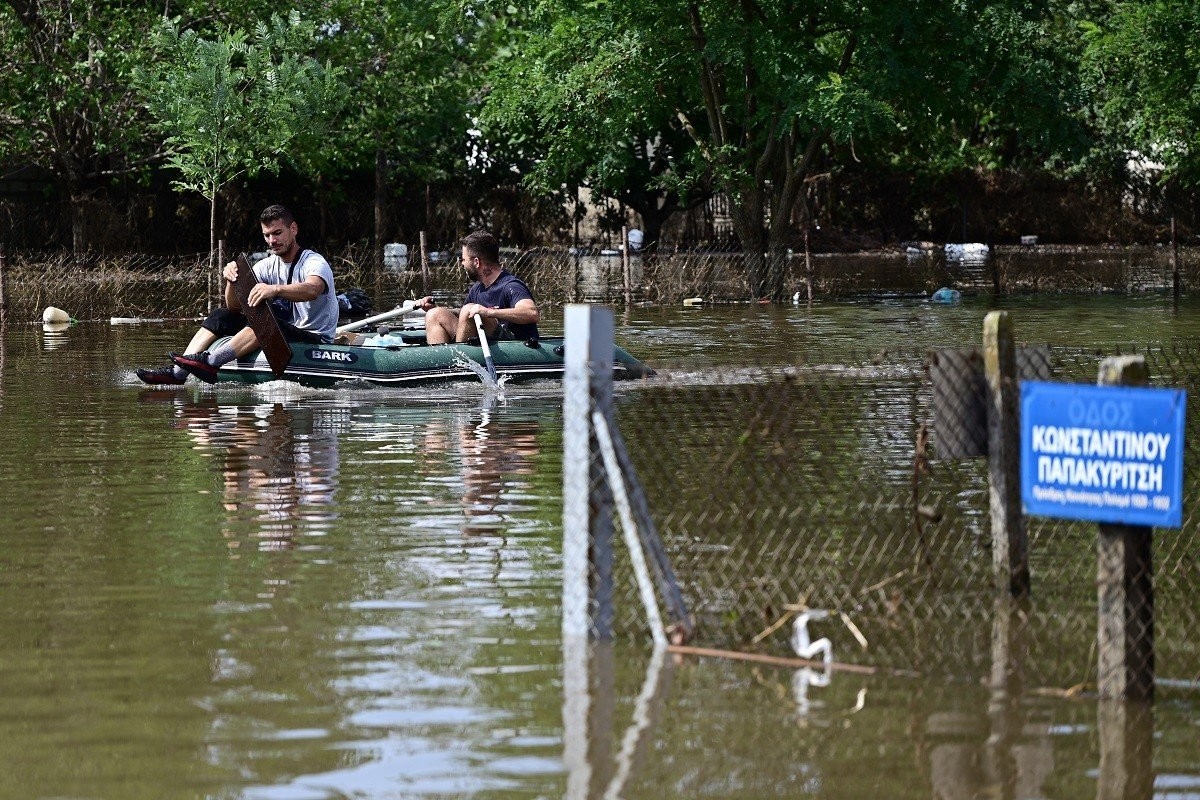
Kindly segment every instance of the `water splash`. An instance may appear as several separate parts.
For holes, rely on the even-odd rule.
[[[502,401],[504,398],[504,390],[510,375],[502,375],[497,379],[493,379],[484,366],[471,359],[460,351],[455,351],[454,358],[455,365],[469,370],[477,375],[487,390],[496,394]]]

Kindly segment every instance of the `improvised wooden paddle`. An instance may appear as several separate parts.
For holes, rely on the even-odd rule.
[[[497,382],[497,374],[496,369],[482,321],[481,315],[476,312],[473,316],[478,333],[486,367],[490,378],[493,382]]]
[[[251,291],[258,281],[246,256],[242,254],[237,259],[237,279],[233,284],[233,289],[250,327],[256,335],[260,347],[264,353],[273,372],[277,378],[282,376],[292,358],[292,352],[268,303],[264,302],[252,307],[249,301]]]

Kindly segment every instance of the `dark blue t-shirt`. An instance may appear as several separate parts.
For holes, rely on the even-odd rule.
[[[467,294],[466,303],[475,303],[491,308],[507,309],[515,307],[516,303],[523,299],[533,300],[533,296],[526,284],[518,278],[505,270],[501,270],[497,280],[490,286],[486,288],[478,281],[471,286]],[[540,338],[536,324],[502,323],[517,341]]]

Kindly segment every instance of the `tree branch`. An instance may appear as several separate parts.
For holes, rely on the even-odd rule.
[[[711,132],[716,147],[720,148],[727,144],[728,139],[722,107],[722,99],[718,81],[712,64],[707,55],[707,38],[704,32],[703,23],[697,3],[691,1],[688,5],[688,14],[694,41],[701,64],[701,86],[709,119]]]

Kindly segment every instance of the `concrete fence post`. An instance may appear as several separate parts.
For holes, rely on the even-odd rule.
[[[996,311],[986,314],[983,333],[984,365],[988,393],[987,408],[990,513],[992,534],[993,574],[997,588],[1006,588],[1014,598],[1024,598],[1030,594],[1030,580],[1027,537],[1022,507],[1020,483],[1020,444],[1019,389],[1012,324],[1008,312]]]
[[[614,319],[611,309],[569,304],[565,309],[563,490],[564,494],[563,595],[563,637],[595,636],[603,640],[612,637],[613,546],[613,501],[590,420],[593,409],[607,415],[611,412],[614,339]]]

